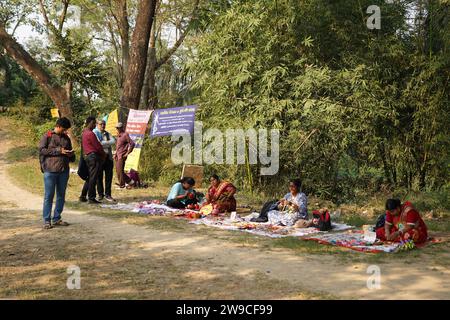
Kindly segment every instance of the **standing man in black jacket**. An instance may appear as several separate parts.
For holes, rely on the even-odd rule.
[[[69,162],[75,162],[75,156],[70,139],[67,134],[67,130],[71,127],[71,123],[67,118],[63,117],[58,119],[54,129],[45,133],[40,142],[39,146],[39,150],[41,169],[44,174],[44,188],[45,188],[43,209],[44,229],[50,229],[54,226],[68,226],[69,224],[61,219],[61,215],[64,207],[66,190],[69,177]],[[51,219],[51,214],[55,189],[56,191],[56,202],[53,217]]]

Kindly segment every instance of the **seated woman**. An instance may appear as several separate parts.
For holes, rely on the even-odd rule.
[[[206,195],[206,201],[205,205],[211,204],[213,208],[212,214],[216,214],[221,213],[235,211],[236,209],[236,201],[234,195],[236,192],[236,188],[229,182],[225,181],[221,181],[219,177],[215,174],[210,177],[210,186]]]
[[[386,202],[386,214],[384,227],[381,227],[376,230],[377,238],[383,241],[389,241],[398,242],[411,239],[416,243],[421,243],[426,241],[428,237],[427,228],[418,211],[408,201],[403,204],[402,205],[399,199],[388,199]]]
[[[301,186],[301,179],[294,179],[290,181],[289,188],[290,192],[284,196],[284,198],[280,200],[277,205],[277,208],[268,212],[268,221],[272,224],[276,225],[280,225],[291,226],[295,224],[297,220],[302,219],[306,219],[308,215],[307,210],[307,198],[304,193],[300,192]]]
[[[192,187],[195,185],[195,180],[190,177],[183,177],[182,179],[173,185],[167,199],[167,206],[178,209],[185,209],[188,205],[197,203],[195,192]]]

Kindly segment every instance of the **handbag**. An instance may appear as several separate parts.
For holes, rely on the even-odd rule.
[[[77,173],[78,175],[82,180],[87,181],[89,177],[89,170],[86,162],[83,156],[83,150],[81,147],[80,157],[80,161],[79,161]]]

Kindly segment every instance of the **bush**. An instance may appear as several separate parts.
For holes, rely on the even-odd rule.
[[[53,120],[51,120],[46,122],[41,124],[42,125],[37,125],[33,127],[33,140],[36,142],[40,141],[40,140],[45,133],[49,130],[53,129],[55,125],[55,121]]]
[[[141,152],[141,156],[139,166],[140,175],[144,180],[159,181],[161,176],[171,177],[174,176],[174,173],[168,173],[168,171],[174,170],[170,158],[171,148],[169,139],[159,137],[153,139],[147,136],[144,141],[143,147]],[[175,179],[179,179],[179,175],[178,177]]]
[[[19,120],[23,120],[29,124],[38,125],[48,121],[51,119],[50,109],[53,108],[53,104],[50,99],[46,95],[40,92],[32,98],[29,102],[25,102],[24,100],[20,99],[16,100],[10,107],[7,114]]]

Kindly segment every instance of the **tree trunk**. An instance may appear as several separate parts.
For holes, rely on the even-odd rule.
[[[155,10],[156,0],[141,0],[139,4],[135,27],[132,38],[130,54],[130,59],[125,79],[123,91],[121,99],[121,106],[132,109],[138,109],[140,101],[142,87],[144,79],[147,61],[147,56],[149,43],[150,33],[153,22]]]
[[[142,89],[140,104],[140,109],[154,109],[156,97],[156,74],[155,76],[156,68],[156,53],[155,48],[150,47],[149,50],[148,58],[145,75],[144,81]]]
[[[383,141],[382,143],[378,145],[381,159],[383,164],[384,173],[387,180],[389,186],[393,185],[392,184],[392,181],[388,163],[386,158],[386,154],[385,145]]]
[[[118,23],[119,21],[119,31],[121,39],[122,66],[122,71],[124,75],[127,73],[130,57],[129,29],[128,13],[127,6],[127,0],[120,0],[118,4],[119,6]]]
[[[155,45],[156,39],[155,22],[154,20],[153,28],[151,31],[147,64],[141,97],[140,106],[141,109],[154,109],[156,105],[156,61],[156,50]]]
[[[153,25],[150,36],[150,40],[148,57],[141,97],[140,102],[140,109],[155,109],[158,103],[158,89],[156,83],[156,73],[159,68],[166,63],[167,63],[172,56],[182,44],[188,32],[189,26],[183,31],[180,30],[181,36],[176,36],[177,40],[172,48],[168,49],[166,53],[159,59],[157,59],[156,50],[156,18],[154,18]],[[199,4],[199,0],[195,0],[189,24],[192,22]],[[156,0],[157,12],[160,4],[160,0]],[[178,25],[176,31],[178,35]]]
[[[33,78],[47,95],[51,98],[55,105],[60,111],[61,116],[66,117],[73,123],[73,115],[71,106],[70,95],[67,95],[66,89],[58,85],[51,77],[23,47],[13,38],[7,33],[4,27],[0,26],[0,43],[4,48],[9,56],[17,62],[20,66],[26,70],[29,75]],[[76,141],[70,131],[73,146],[77,146]]]
[[[155,109],[158,103],[158,89],[156,83],[156,53],[154,52],[153,58],[151,66],[150,75],[148,83],[148,94],[147,105],[149,109]]]
[[[4,68],[3,69],[5,73],[5,78],[3,84],[4,87],[8,88],[10,87],[11,79],[11,71],[6,56],[0,53],[0,68]]]

